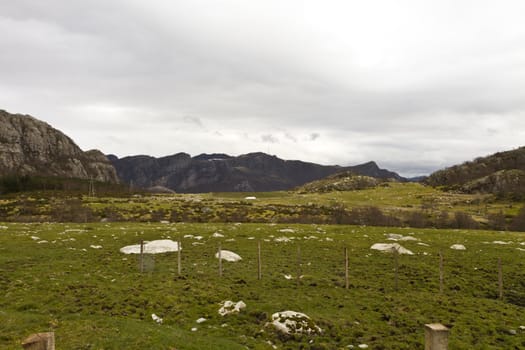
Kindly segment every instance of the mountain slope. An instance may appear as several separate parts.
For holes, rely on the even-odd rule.
[[[397,174],[380,168],[373,162],[351,167],[327,166],[294,160],[285,160],[263,153],[257,152],[234,157],[223,154],[202,154],[192,158],[189,154],[182,153],[160,158],[156,158],[148,156],[131,156],[120,159],[114,156],[108,156],[115,167],[120,178],[126,183],[131,183],[135,186],[146,188],[154,186],[163,186],[179,192],[266,191],[287,190],[318,179],[343,171],[351,171],[357,174],[400,180],[405,180]]]
[[[92,178],[99,181],[117,183],[118,179],[114,168],[102,152],[95,150],[84,152],[67,136],[46,123],[27,115],[12,114],[0,109],[0,175],[28,175],[86,179]]]
[[[443,186],[447,188],[470,193],[480,192],[481,193],[490,193],[498,195],[508,195],[516,197],[525,197],[525,146],[511,151],[499,152],[489,156],[476,158],[475,160],[434,172],[424,181],[428,184],[434,186]]]

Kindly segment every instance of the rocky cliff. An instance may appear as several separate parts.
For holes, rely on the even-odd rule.
[[[501,196],[511,196],[517,198],[525,198],[525,146],[517,149],[503,152],[499,152],[489,156],[476,158],[475,160],[434,172],[424,182],[433,186],[442,186],[448,189],[460,191],[468,193],[489,193]]]
[[[405,180],[397,174],[380,168],[373,162],[351,167],[328,166],[293,160],[285,160],[263,153],[252,153],[234,157],[223,154],[203,154],[193,157],[185,153],[179,153],[174,155],[160,158],[156,158],[148,156],[133,156],[120,159],[114,156],[108,156],[115,167],[121,180],[125,183],[144,188],[156,186],[162,186],[180,192],[204,192],[241,191],[245,192],[260,191],[288,190],[312,181],[343,171],[351,171],[357,174],[400,180]]]
[[[118,179],[115,169],[102,152],[95,150],[84,152],[67,136],[46,123],[27,115],[12,114],[0,109],[0,175],[26,175],[49,176],[86,179],[92,178],[99,181],[117,183]]]

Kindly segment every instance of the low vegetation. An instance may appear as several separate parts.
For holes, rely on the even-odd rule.
[[[70,195],[73,194],[88,193],[90,186],[90,180],[74,178],[49,177],[12,174],[8,174],[0,177],[0,195],[5,195],[41,191],[57,191],[66,192]],[[127,194],[127,187],[117,184],[98,181],[93,181],[99,193],[105,194],[118,195]]]
[[[468,194],[449,192],[415,183],[384,182],[374,187],[351,191],[289,191],[250,193],[234,192],[228,193],[152,195],[122,191],[117,192],[97,191],[97,196],[86,196],[86,192],[47,191],[16,193],[4,196],[0,201],[0,221],[27,222],[97,222],[102,221],[155,222],[163,220],[173,222],[227,222],[344,224],[430,228],[456,228],[505,230],[509,229],[518,231],[525,230],[525,214],[522,203],[498,198],[492,195]]]

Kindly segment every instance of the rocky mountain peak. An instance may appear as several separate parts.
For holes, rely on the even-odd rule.
[[[117,183],[118,179],[115,170],[104,154],[97,150],[84,152],[66,135],[46,123],[28,115],[12,114],[0,109],[0,173],[4,175],[10,174],[25,175],[52,176],[86,179],[91,178],[101,181]]]

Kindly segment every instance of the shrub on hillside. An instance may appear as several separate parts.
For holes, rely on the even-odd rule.
[[[514,218],[511,223],[510,228],[512,231],[525,231],[525,207],[523,207]]]

